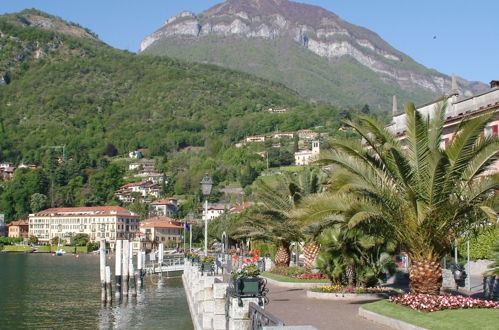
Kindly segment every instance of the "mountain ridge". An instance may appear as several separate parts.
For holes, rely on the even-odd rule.
[[[258,39],[272,41],[283,38],[294,41],[295,48],[301,47],[319,56],[333,66],[341,58],[347,56],[353,58],[362,66],[379,75],[379,84],[396,84],[398,88],[407,92],[415,91],[416,100],[404,100],[424,103],[430,98],[435,98],[450,92],[451,80],[449,76],[423,66],[390,45],[374,32],[343,20],[339,16],[320,7],[286,0],[229,0],[208,9],[197,15],[191,12],[184,11],[166,20],[161,27],[143,40],[140,47],[140,52],[158,55],[167,55],[184,59],[226,66],[261,75],[245,65],[232,66],[227,64],[222,60],[215,62],[206,58],[210,54],[203,56],[193,56],[187,53],[186,47],[181,46],[182,50],[178,51],[176,44],[183,42],[195,50],[198,45],[208,53],[219,45],[209,48],[203,44],[206,38],[217,38],[224,48],[231,40],[236,46],[242,39],[256,43]],[[461,95],[470,96],[486,88],[485,84],[478,82],[470,82],[460,77],[459,86]],[[305,96],[331,102],[337,95],[312,95],[305,90],[292,85],[289,78],[278,80],[297,90]],[[244,58],[240,61],[246,60],[251,63],[255,58]]]

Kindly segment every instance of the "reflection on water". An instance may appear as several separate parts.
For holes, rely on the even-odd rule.
[[[125,299],[121,304],[106,308],[100,304],[100,289],[98,265],[99,261],[97,256],[83,255],[78,259],[70,255],[55,257],[48,254],[41,255],[29,254],[0,254],[0,328],[5,329],[47,328],[62,329],[128,329],[132,328],[151,329],[159,328],[166,329],[193,329],[184,292],[180,279],[162,279],[157,276],[147,276],[144,281],[144,287],[137,297]]]

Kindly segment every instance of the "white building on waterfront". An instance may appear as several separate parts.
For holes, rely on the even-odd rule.
[[[88,234],[91,240],[95,242],[103,238],[109,242],[119,239],[132,239],[138,231],[139,220],[140,216],[128,210],[118,206],[102,206],[100,207],[51,208],[29,215],[29,236],[36,236],[40,242],[48,242],[55,237],[68,241],[73,236],[80,233]]]

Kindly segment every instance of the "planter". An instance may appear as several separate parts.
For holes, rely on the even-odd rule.
[[[239,278],[234,280],[234,286],[236,294],[242,296],[258,296],[262,294],[263,288],[263,279],[256,277],[251,277],[249,278]]]
[[[200,269],[202,273],[207,273],[212,272],[214,271],[214,267],[213,263],[201,263],[200,265]]]

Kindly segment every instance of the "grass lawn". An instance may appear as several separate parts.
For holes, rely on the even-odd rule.
[[[499,314],[499,310],[495,309],[471,309],[449,310],[433,312],[420,312],[401,306],[390,303],[386,300],[382,300],[373,303],[365,304],[362,307],[367,310],[390,317],[397,319],[422,327],[430,329],[498,329]]]
[[[51,252],[55,252],[61,248],[67,251],[67,252],[74,253],[74,246],[65,246],[61,247],[55,246],[40,246],[37,250],[37,252],[43,252],[47,253]],[[86,246],[78,246],[77,249],[77,253],[87,253],[88,249]]]
[[[260,274],[264,277],[270,278],[270,279],[282,282],[306,283],[330,283],[330,281],[326,279],[299,279],[281,275],[274,274],[269,272],[263,272]]]
[[[10,245],[6,245],[3,247],[3,251],[20,252],[25,251],[29,251],[32,249],[31,246],[18,246]]]

